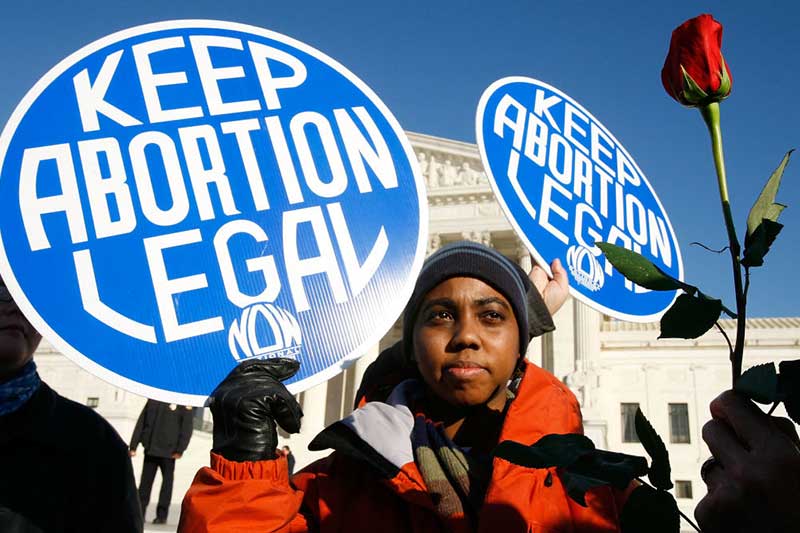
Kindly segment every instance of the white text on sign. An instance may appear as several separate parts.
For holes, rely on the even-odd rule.
[[[493,120],[493,133],[501,138],[511,137],[511,148],[506,169],[509,180],[528,213],[546,231],[566,245],[573,235],[577,243],[592,251],[595,256],[601,256],[594,242],[610,242],[641,253],[645,251],[654,258],[658,258],[668,267],[672,266],[674,253],[670,242],[667,224],[661,215],[645,207],[637,196],[635,189],[647,186],[632,162],[602,127],[568,101],[554,94],[548,95],[540,88],[536,88],[532,110],[509,94],[503,96],[497,106]],[[522,190],[519,177],[520,161],[523,157],[529,162],[546,170],[538,205],[532,205]],[[558,204],[563,201],[576,202],[573,221],[568,211]],[[607,276],[613,275],[612,265],[605,260],[604,270]],[[630,290],[646,291],[626,280],[625,286]]]
[[[148,342],[157,343],[156,328],[110,308],[103,300],[90,243],[130,234],[144,223],[160,230],[141,240],[164,338],[169,342],[223,330],[223,320],[218,315],[181,323],[175,302],[179,294],[208,288],[207,271],[177,277],[170,275],[166,251],[183,247],[213,247],[227,300],[239,307],[274,301],[286,288],[297,313],[310,309],[304,281],[311,276],[323,276],[337,304],[359,294],[377,271],[390,245],[384,227],[377,227],[363,262],[355,252],[346,210],[337,199],[347,191],[365,195],[398,187],[398,177],[387,142],[365,106],[335,108],[327,112],[302,110],[288,116],[279,114],[282,96],[302,87],[307,77],[306,65],[294,55],[263,44],[224,36],[198,35],[149,40],[108,54],[93,77],[86,68],[73,77],[75,102],[86,139],[26,148],[21,160],[19,202],[25,233],[31,252],[51,249],[48,227],[65,226],[72,246],[75,270],[84,309],[98,320],[127,335]],[[139,114],[112,102],[111,91],[123,57],[133,58],[146,114]],[[219,83],[246,77],[244,66],[214,67],[216,51],[237,52],[257,78],[247,86],[259,88],[243,99],[225,100]],[[276,197],[291,208],[281,211],[280,250],[270,242],[268,231],[242,214],[272,210]],[[187,101],[180,107],[167,107],[158,91],[188,86],[190,79],[199,81],[203,101]],[[155,71],[157,55],[188,47],[192,53],[191,76],[184,70]],[[230,254],[229,241],[242,237],[263,244],[263,254],[237,261]],[[235,275],[243,270],[263,278],[262,290],[254,294],[244,292]],[[299,250],[299,234],[312,236],[317,254],[303,256]],[[200,227],[200,221],[225,221],[208,235]],[[228,171],[233,165],[243,168],[245,180],[231,180]],[[131,133],[125,136],[103,135],[105,125]],[[287,274],[287,287],[282,286],[276,261],[279,257]],[[263,174],[272,164],[277,176]],[[268,152],[270,163],[258,158]]]

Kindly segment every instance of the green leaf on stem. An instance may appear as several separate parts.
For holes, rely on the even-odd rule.
[[[782,229],[784,225],[766,218],[757,226],[752,235],[748,235],[745,239],[745,248],[741,264],[746,267],[755,267],[762,266],[764,262],[763,259],[768,252],[771,246]]]
[[[610,485],[619,490],[623,490],[628,487],[632,480],[647,472],[647,462],[645,458],[596,449],[583,456],[573,464],[559,470],[559,476],[568,493],[573,500],[586,507],[585,492],[595,486]]]
[[[788,415],[796,424],[800,424],[800,360],[784,361],[779,363],[779,367],[780,373],[778,377],[778,396],[784,403]]]
[[[563,470],[575,475],[579,475],[602,480],[616,488],[621,490],[626,488],[632,480],[643,475],[648,472],[647,460],[643,457],[635,456],[620,453],[596,449],[581,457],[574,463]]]
[[[558,468],[558,476],[571,498],[582,506],[586,506],[585,497],[586,491],[596,486],[610,485],[620,490],[625,489],[633,479],[639,477],[648,471],[647,462],[644,458],[596,449],[590,439],[580,434],[551,434],[543,437],[534,444],[529,446],[513,441],[502,441],[495,449],[493,454],[510,462],[530,468]]]
[[[661,490],[668,490],[672,488],[673,484],[670,479],[671,470],[668,452],[662,440],[640,409],[637,408],[635,419],[635,428],[637,436],[651,459],[651,465],[649,470],[648,477],[653,486]]]
[[[758,365],[750,368],[741,375],[734,385],[734,390],[755,401],[762,404],[773,404],[778,398],[778,375],[776,371],[774,363],[769,363]]]
[[[793,149],[786,153],[778,167],[771,175],[748,214],[747,223],[747,230],[744,243],[745,247],[742,264],[747,267],[755,267],[763,265],[763,259],[783,226],[777,223],[778,218],[786,206],[775,202],[776,197],[784,171],[790,159]]]
[[[678,338],[691,339],[699,337],[712,328],[719,318],[723,307],[721,300],[705,297],[696,297],[685,294],[681,294],[670,308],[661,318],[661,332],[658,338]]]
[[[541,438],[534,444],[529,446],[513,441],[504,441],[498,444],[494,451],[494,455],[515,464],[531,468],[565,467],[574,463],[582,456],[594,450],[595,446],[589,438],[578,434],[550,434]]]
[[[690,294],[696,292],[696,287],[687,284],[667,274],[645,257],[623,247],[603,242],[596,242],[595,245],[602,250],[608,260],[621,274],[634,283],[644,288],[657,291],[667,291],[681,289]]]
[[[752,235],[763,219],[768,219],[775,222],[785,206],[775,203],[775,200],[783,173],[790,159],[793,150],[789,150],[785,155],[779,165],[770,177],[755,202],[751,209],[747,219],[747,235]]]
[[[680,531],[680,513],[676,501],[671,493],[654,489],[648,485],[642,484],[631,492],[623,508],[620,519],[621,530],[625,532],[674,533]]]

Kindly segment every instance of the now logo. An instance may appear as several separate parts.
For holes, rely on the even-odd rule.
[[[243,309],[241,317],[231,323],[228,334],[228,343],[232,355],[237,361],[253,358],[267,359],[274,358],[288,358],[297,360],[300,354],[302,343],[302,334],[299,324],[294,316],[285,310],[270,303],[258,303]]]
[[[597,258],[595,258],[590,249],[583,246],[573,245],[568,250],[566,254],[567,261],[570,272],[577,283],[582,286],[593,292],[599,291],[603,286],[605,282],[605,278],[603,270]]]

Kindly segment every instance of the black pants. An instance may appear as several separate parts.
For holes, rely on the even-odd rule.
[[[145,512],[150,500],[151,492],[157,469],[161,469],[162,479],[162,483],[155,517],[166,520],[170,506],[173,486],[174,476],[175,459],[158,457],[145,454],[139,489],[139,496],[143,513]]]

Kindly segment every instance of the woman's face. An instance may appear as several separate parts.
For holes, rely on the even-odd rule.
[[[515,369],[519,356],[519,331],[516,318],[507,299],[489,285],[475,278],[459,277],[446,280],[431,290],[424,298],[413,329],[413,345],[419,371],[430,389],[439,397],[451,405],[464,407],[485,404],[492,409],[501,410],[505,404],[507,383]]]

